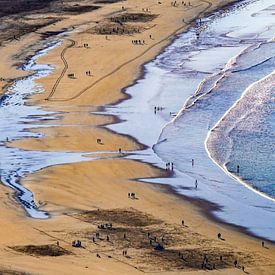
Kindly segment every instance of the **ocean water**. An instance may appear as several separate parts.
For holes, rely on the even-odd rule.
[[[173,56],[173,50],[159,61],[164,68],[167,62],[170,68],[178,67],[177,72],[190,75],[190,71],[199,74],[203,71],[209,73],[201,81],[193,95],[186,101],[183,108],[172,122],[163,129],[160,140],[166,139],[168,141],[155,146],[155,151],[164,157],[168,154],[173,155],[178,148],[173,142],[180,143],[181,150],[196,158],[195,153],[201,145],[201,137],[196,144],[194,137],[207,136],[205,144],[207,152],[214,161],[229,173],[254,189],[271,198],[275,198],[275,168],[274,87],[275,53],[274,33],[275,21],[273,15],[275,8],[271,1],[260,1],[256,2],[246,2],[245,10],[239,7],[229,15],[215,17],[207,26],[201,26],[196,29],[201,33],[197,41],[191,43],[193,48],[190,54],[190,48],[181,47],[190,55],[182,60],[178,50]],[[184,169],[187,159],[176,156],[177,167]],[[182,63],[172,63],[175,57],[180,59]],[[232,48],[239,52],[233,56]],[[227,63],[222,63],[226,58]],[[204,131],[208,131],[206,136]]]
[[[274,128],[270,122],[274,121],[274,76],[273,71],[275,67],[275,43],[269,42],[250,47],[234,58],[234,62],[224,70],[216,75],[207,78],[199,88],[198,93],[190,98],[175,120],[163,129],[160,139],[167,139],[164,143],[155,146],[156,152],[164,156],[175,156],[175,162],[180,169],[184,169],[190,158],[198,159],[197,152],[202,149],[206,150],[201,145],[208,134],[206,145],[211,157],[220,165],[239,177],[254,188],[268,196],[274,197],[274,160]],[[228,112],[235,102],[239,99],[243,92],[245,93],[237,105]],[[176,154],[179,150],[189,153],[184,156]],[[236,174],[238,164],[240,168],[240,172]]]
[[[256,190],[263,193],[272,198],[275,198],[275,118],[275,74],[274,72],[248,87],[244,95],[222,119],[211,132],[207,141],[207,146],[211,153],[211,156],[222,166]],[[239,164],[239,172],[235,171]]]
[[[211,213],[217,218],[227,223],[238,226],[255,235],[275,241],[274,159],[274,85],[275,53],[274,37],[275,21],[274,15],[275,6],[272,0],[242,1],[230,8],[216,13],[199,21],[187,32],[182,34],[160,55],[153,61],[145,65],[145,76],[125,91],[132,97],[116,106],[110,106],[107,111],[120,117],[123,122],[108,127],[118,132],[131,135],[148,147],[145,151],[132,154],[129,158],[138,159],[165,168],[165,162],[173,162],[175,168],[171,177],[166,179],[143,179],[147,181],[169,185],[177,192],[186,196],[205,200],[217,206]],[[154,112],[154,107],[162,107],[160,111]],[[198,189],[194,189],[196,179],[198,183]],[[194,158],[194,167],[190,162]],[[240,168],[237,174],[238,164]]]

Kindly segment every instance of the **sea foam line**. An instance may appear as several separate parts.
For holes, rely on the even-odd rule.
[[[208,132],[206,138],[204,142],[205,148],[209,158],[221,169],[230,177],[239,182],[247,188],[257,194],[271,201],[275,202],[275,199],[260,191],[254,188],[239,177],[232,173],[226,168],[225,164],[221,165],[211,156],[211,153],[209,149],[208,150],[207,142],[211,134],[212,130],[218,126],[224,119],[231,110],[235,108],[238,103],[242,100],[250,89],[255,85],[263,81],[271,76],[275,73],[275,71],[274,71],[263,78],[249,85],[244,91],[241,96],[225,113],[218,121]]]
[[[182,108],[181,108],[173,119],[165,124],[161,130],[159,136],[160,138],[165,128],[169,125],[175,123],[175,122],[185,110],[193,106],[198,100],[202,98],[207,94],[211,93],[211,92],[220,80],[225,76],[226,72],[234,68],[232,67],[237,63],[237,59],[251,48],[253,48],[253,45],[249,45],[249,46],[243,49],[234,56],[229,59],[222,70],[207,77],[200,82],[194,94],[188,97],[184,103]],[[188,102],[197,94],[199,90],[201,90],[204,83],[208,81],[212,78],[219,76],[217,75],[221,75],[213,84],[209,91],[205,93],[203,93],[195,98],[194,97],[194,101],[188,105]],[[159,140],[156,142],[158,143],[161,141]]]

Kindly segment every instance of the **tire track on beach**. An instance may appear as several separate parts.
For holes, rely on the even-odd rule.
[[[75,46],[76,44],[76,42],[75,41],[71,39],[66,39],[71,42],[70,44],[63,49],[60,55],[62,62],[63,60],[64,67],[62,71],[60,76],[58,78],[53,86],[53,87],[50,94],[49,95],[46,99],[47,100],[49,100],[54,94],[60,83],[60,82],[64,76],[66,72],[69,67],[68,63],[65,57],[65,54],[67,50]]]
[[[152,49],[166,41],[172,38],[183,29],[194,21],[194,19],[192,19],[192,20],[188,22],[184,22],[184,25],[183,25],[164,38],[147,48],[147,49],[137,56],[123,63],[119,66],[109,73],[101,77],[97,80],[88,86],[79,91],[77,94],[69,98],[65,99],[51,99],[53,95],[54,95],[59,84],[61,80],[64,76],[66,71],[68,68],[68,64],[64,56],[64,55],[68,48],[72,47],[73,45],[69,46],[62,50],[61,57],[65,65],[65,66],[60,76],[57,80],[50,94],[49,95],[46,99],[46,100],[55,101],[60,101],[64,102],[73,100],[79,97],[102,81],[114,74],[120,70],[124,67],[140,58],[150,51]],[[206,12],[212,5],[212,3],[206,0],[201,0],[201,2],[207,3],[207,7],[197,14],[196,18],[198,18]],[[72,41],[74,40],[69,39]]]

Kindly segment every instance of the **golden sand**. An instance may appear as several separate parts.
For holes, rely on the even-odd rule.
[[[143,163],[114,156],[106,155],[106,159],[51,167],[27,177],[21,182],[35,194],[35,200],[42,210],[50,211],[51,218],[47,220],[30,219],[15,200],[13,191],[0,185],[0,271],[23,272],[38,274],[137,274],[148,272],[167,274],[196,274],[205,273],[200,268],[202,257],[207,254],[211,263],[215,263],[217,270],[211,271],[215,274],[242,274],[241,266],[245,265],[245,270],[251,274],[274,274],[274,263],[275,250],[273,245],[267,243],[268,249],[262,248],[260,240],[250,237],[236,229],[211,220],[204,215],[206,205],[201,202],[194,205],[183,198],[170,193],[167,188],[143,183],[134,179],[141,178],[166,176],[164,171]],[[38,139],[29,139],[13,142],[12,146],[36,150],[65,150],[87,152],[116,151],[120,148],[131,151],[142,147],[135,140],[109,131],[103,125],[115,122],[115,118],[108,116],[91,115],[90,113],[107,104],[114,103],[125,98],[121,88],[131,85],[140,76],[142,65],[156,56],[164,46],[168,45],[176,34],[184,31],[192,19],[232,1],[205,1],[195,0],[191,2],[192,6],[184,6],[172,7],[170,1],[140,1],[129,0],[107,5],[93,12],[70,17],[44,29],[56,31],[69,26],[77,26],[74,31],[62,38],[62,44],[41,58],[39,62],[54,65],[56,70],[50,75],[38,81],[46,91],[31,98],[29,102],[62,113],[56,123],[58,127],[35,129],[33,131],[45,133],[45,137]],[[0,74],[4,79],[13,79],[26,74],[15,68],[16,60],[13,55],[22,51],[39,39],[37,34],[31,33],[0,48],[1,57]],[[132,35],[102,35],[98,33],[111,24],[110,17],[121,16],[121,13],[143,13],[157,15],[153,20],[146,22],[130,22],[127,31],[134,31]],[[157,253],[154,248],[158,242],[163,242],[165,250]],[[78,239],[82,241],[83,248],[72,247],[71,242]],[[98,225],[112,223],[112,228],[99,229]],[[143,45],[133,45],[131,40],[141,40]],[[218,231],[225,237],[224,241],[217,239]],[[136,198],[128,198],[128,193],[136,193]],[[234,267],[233,260],[238,259],[238,268]],[[102,138],[102,145],[96,142],[96,138]],[[96,232],[100,233],[100,238],[94,240]],[[69,78],[67,74],[74,74],[76,79]],[[8,81],[1,81],[1,88]],[[123,255],[123,250],[127,250],[127,257]],[[65,255],[53,256],[56,252]],[[84,43],[89,45],[88,48],[82,47]],[[142,32],[134,32],[136,27]],[[90,70],[91,77],[85,73]],[[121,10],[123,5],[127,11]],[[55,83],[59,84],[53,89]],[[64,77],[60,77],[63,71]]]

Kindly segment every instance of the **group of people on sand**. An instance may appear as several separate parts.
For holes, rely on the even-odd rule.
[[[112,223],[109,224],[105,223],[107,224],[102,224],[98,225],[98,229],[112,229],[113,227]]]
[[[86,75],[89,76],[91,76],[91,71],[86,71]]]
[[[210,263],[208,257],[209,256],[205,254],[202,262],[201,267],[202,269],[206,269],[211,270],[216,269],[216,265],[215,263],[211,264]],[[238,265],[238,261],[236,260],[235,259],[233,263],[235,268],[240,268],[244,271],[245,271],[245,267],[244,266],[240,266]],[[221,254],[220,258],[220,262],[224,261],[223,260],[223,256]]]
[[[170,3],[172,4],[170,5],[175,7],[179,5],[177,2],[178,1],[173,1]],[[187,6],[187,2],[183,1],[180,3],[185,6]],[[188,6],[191,6],[191,4],[192,3],[188,2]]]
[[[137,45],[144,45],[145,44],[145,40],[132,40],[132,44]]]
[[[150,11],[149,8],[142,8],[142,11],[145,12],[149,12]]]
[[[110,224],[102,224],[98,225],[98,229],[113,229],[111,222]],[[98,238],[99,240],[100,234],[99,232],[96,232],[95,236],[92,237],[93,244],[94,243],[95,243]],[[110,237],[107,235],[106,237],[106,241],[110,242],[108,241],[110,241]]]
[[[105,39],[108,40],[109,40],[107,35],[117,34],[127,34],[129,35],[136,32],[140,32],[138,28],[134,28],[132,29],[121,27],[122,26],[116,27],[112,27],[109,26],[105,27],[96,27],[95,29],[96,33],[103,35],[105,35]]]
[[[165,241],[163,236],[158,239],[155,235],[154,237],[149,231],[147,234],[147,235],[150,245],[154,247],[155,250],[164,250],[164,241]]]
[[[81,241],[79,240],[75,240],[72,242],[72,246],[75,247],[81,247],[82,245]]]

